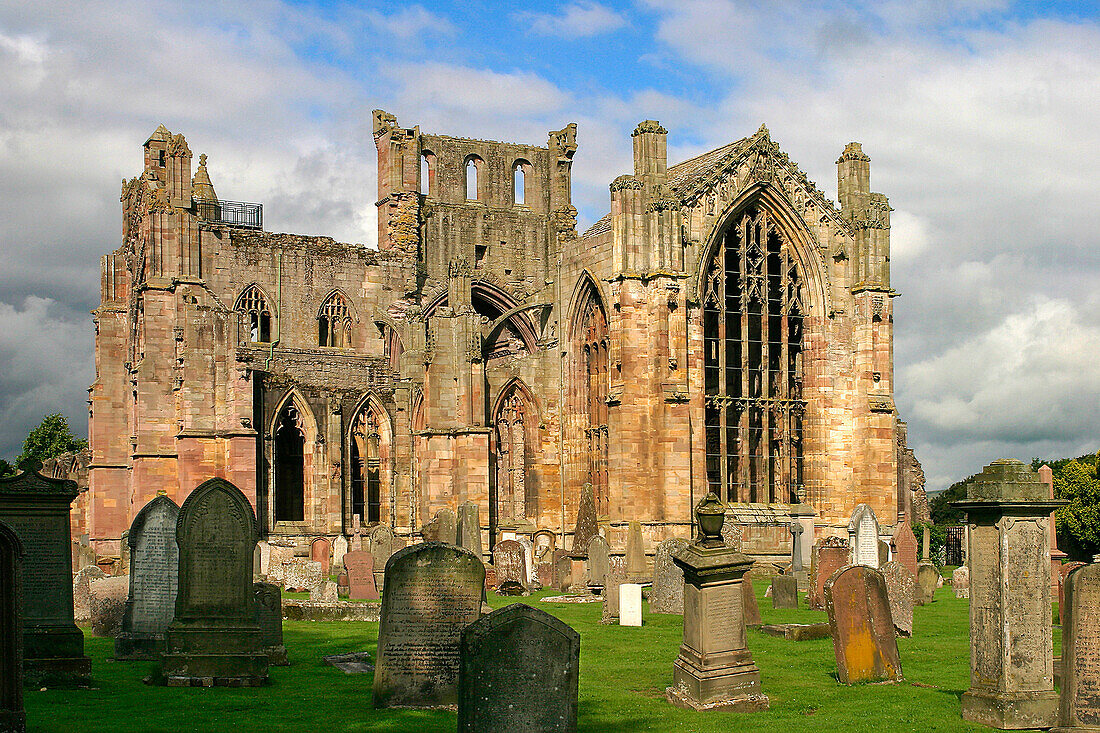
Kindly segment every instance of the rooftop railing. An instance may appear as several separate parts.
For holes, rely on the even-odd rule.
[[[201,218],[235,226],[262,229],[263,225],[263,205],[259,203],[253,203],[225,200],[203,199],[196,199],[197,213]]]

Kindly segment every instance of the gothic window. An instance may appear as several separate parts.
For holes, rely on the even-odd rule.
[[[466,196],[466,200],[480,200],[482,197],[481,182],[480,177],[482,165],[482,160],[477,156],[469,156],[466,160],[465,166]]]
[[[524,160],[517,160],[513,165],[513,200],[515,205],[524,205],[526,194],[526,176],[531,164]]]
[[[272,315],[263,292],[255,285],[251,285],[242,292],[234,309],[247,316],[249,325],[251,342],[270,342],[271,338]]]
[[[277,419],[274,442],[275,486],[274,516],[275,522],[300,522],[304,520],[305,491],[304,456],[305,435],[300,414],[293,402],[289,401],[280,412]]]
[[[598,512],[602,515],[608,512],[609,501],[607,467],[608,445],[608,350],[609,342],[606,316],[594,292],[590,292],[583,308],[579,328],[579,358],[576,363],[575,383],[579,388],[577,407],[581,410],[581,423],[584,433],[585,481],[592,484]]]
[[[333,292],[321,307],[318,319],[319,346],[351,348],[351,321],[347,301],[341,292]]]
[[[536,420],[533,407],[523,390],[517,385],[512,385],[501,399],[494,421],[496,444],[495,469],[495,526],[514,526],[529,517],[527,498],[527,473],[533,447],[528,437]]]
[[[436,192],[436,156],[427,150],[422,153],[420,175],[420,193],[424,195],[434,195]]]
[[[766,211],[752,208],[726,230],[711,260],[704,288],[705,399],[706,472],[709,489],[728,502],[799,502],[803,493],[802,460],[803,418],[806,404],[802,397],[802,367],[804,303],[802,279],[791,247]]]
[[[360,412],[352,427],[351,440],[351,514],[359,516],[364,523],[381,522],[383,515],[383,487],[388,479],[389,440],[384,437],[384,413],[369,401]]]

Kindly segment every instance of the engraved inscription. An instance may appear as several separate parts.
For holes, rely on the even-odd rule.
[[[1006,559],[1005,610],[1010,637],[1008,642],[1009,656],[1005,682],[1008,690],[1036,690],[1049,689],[1053,683],[1053,652],[1050,622],[1049,577],[1049,551],[1042,548],[1046,524],[1028,520],[1011,521],[1006,517],[1005,537]]]
[[[856,535],[856,553],[855,564],[878,567],[878,534],[875,520],[870,513],[865,513],[860,519]]]
[[[203,498],[203,503],[194,508],[194,515],[184,528],[185,536],[181,538],[181,547],[187,548],[180,561],[188,563],[188,572],[180,575],[188,581],[186,600],[190,609],[208,612],[246,612],[251,614],[252,598],[251,572],[253,548],[248,536],[248,529],[239,509],[229,496],[219,492],[213,492]]]
[[[22,575],[23,581],[23,613],[25,626],[72,623],[72,578],[68,542],[69,530],[67,513],[59,516],[11,516],[6,518],[23,542],[24,552]]]
[[[1100,726],[1100,579],[1086,568],[1075,572],[1073,580],[1073,661],[1074,691],[1073,704],[1077,720],[1084,725]],[[1063,690],[1067,683],[1063,680]]]
[[[706,608],[706,626],[710,636],[707,651],[712,653],[742,648],[745,641],[738,632],[745,627],[737,620],[742,611],[740,605],[740,587],[735,585],[704,589]]]
[[[144,525],[139,534],[131,556],[131,632],[143,634],[161,634],[174,617],[178,570],[178,550],[175,537],[176,513],[169,504],[158,508],[148,514]]]

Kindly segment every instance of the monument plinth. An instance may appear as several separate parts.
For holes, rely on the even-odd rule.
[[[725,507],[712,492],[695,508],[701,534],[696,542],[674,555],[674,562],[684,571],[684,612],[683,641],[674,668],[673,685],[666,689],[666,697],[673,705],[698,710],[717,709],[744,712],[768,709],[769,700],[761,689],[759,672],[746,645],[746,630],[742,594],[745,573],[751,569],[753,560],[737,550],[726,547],[721,535]]]

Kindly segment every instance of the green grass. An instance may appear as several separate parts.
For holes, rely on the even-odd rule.
[[[493,608],[522,600],[557,615],[581,633],[580,731],[607,733],[635,731],[765,731],[772,733],[801,730],[921,732],[989,729],[961,721],[959,696],[969,687],[968,606],[946,587],[937,591],[935,604],[915,609],[914,638],[898,640],[906,683],[847,687],[836,683],[832,640],[793,642],[749,631],[749,643],[772,709],[750,714],[684,711],[663,700],[681,637],[681,617],[646,613],[643,628],[600,626],[600,604],[550,604],[489,594]],[[110,662],[111,640],[86,636],[86,648],[93,661],[94,689],[62,691],[26,691],[28,730],[38,733],[138,733],[227,731],[231,733],[278,733],[282,731],[386,731],[418,733],[456,730],[456,714],[447,711],[375,710],[370,705],[371,676],[345,674],[320,662],[322,656],[349,651],[375,651],[378,624],[285,622],[284,635],[292,666],[271,668],[271,685],[261,689],[147,687],[141,681],[152,663]],[[774,611],[764,595],[767,583],[761,579],[755,586],[764,623],[822,621],[826,614],[805,609]]]

